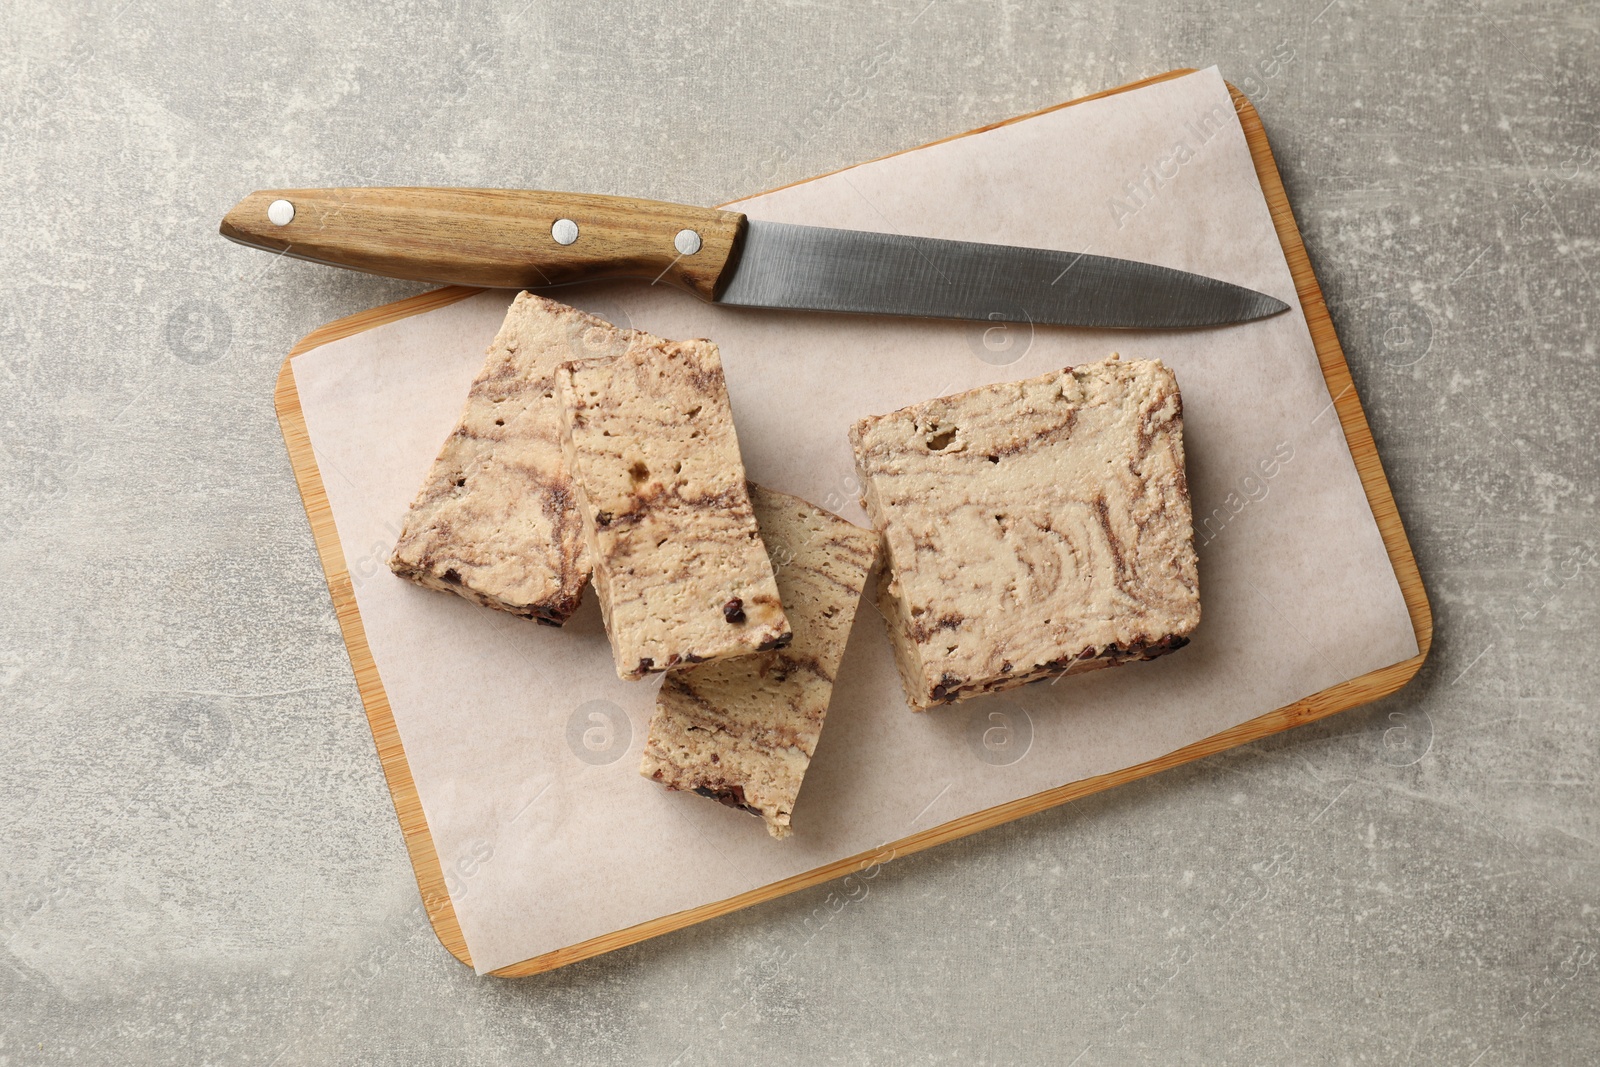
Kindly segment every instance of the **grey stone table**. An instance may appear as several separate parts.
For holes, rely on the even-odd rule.
[[[82,5],[6,5],[0,52],[0,427],[0,929],[0,1063],[775,1063],[1592,1063],[1600,1061],[1600,705],[1595,313],[1600,256],[1600,17],[1593,4],[1326,0],[1251,5],[1094,0],[1049,5],[959,3],[593,4],[246,4],[104,0]],[[422,288],[273,259],[218,239],[216,221],[243,190],[289,184],[442,184],[575,188],[711,204],[1178,66],[1213,64],[1254,96],[1272,139],[1430,590],[1438,630],[1432,657],[1415,683],[1384,702],[889,865],[863,900],[830,914],[826,886],[527,981],[479,980],[447,956],[426,925],[269,402],[277,365],[292,341],[322,323]]]

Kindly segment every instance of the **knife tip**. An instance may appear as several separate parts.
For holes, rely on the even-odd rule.
[[[1251,291],[1249,305],[1241,321],[1250,321],[1272,317],[1289,310],[1291,305],[1283,301],[1263,293]]]

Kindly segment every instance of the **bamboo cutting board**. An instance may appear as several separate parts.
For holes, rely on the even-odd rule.
[[[492,972],[504,976],[533,974],[645,939],[956,838],[1172,767],[1379,698],[1399,688],[1418,671],[1431,645],[1432,623],[1426,596],[1341,349],[1308,260],[1257,112],[1234,88],[1233,97],[1258,176],[1299,295],[1324,376],[1359,475],[1405,599],[1420,652],[1412,658],[1347,681],[1154,760],[998,805],[751,891],[596,937]],[[476,294],[477,290],[452,286],[336,321],[300,340],[283,364],[276,391],[277,411],[366,710],[431,923],[442,943],[462,962],[471,962],[388,700],[370,651],[326,491],[313,455],[291,365],[294,357],[330,342],[404,318],[436,310]],[[1191,73],[1181,70],[1059,106],[1064,107]],[[968,132],[967,136],[1043,114],[1038,112]]]

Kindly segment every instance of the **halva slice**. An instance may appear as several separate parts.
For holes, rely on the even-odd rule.
[[[458,424],[446,441],[408,513],[389,565],[396,574],[426,587],[455,593],[485,606],[559,626],[576,610],[589,577],[586,546],[562,456],[560,403],[554,392],[554,371],[561,363],[575,358],[618,356],[636,341],[660,343],[649,335],[618,327],[574,308],[524,292],[514,300],[470,392]]]
[[[773,837],[787,837],[798,791],[817,745],[862,591],[877,561],[880,538],[876,531],[863,529],[801,499],[751,485],[753,509],[774,566],[782,606],[794,636],[788,648],[668,671],[658,695],[640,773],[673,789],[690,791],[760,815]]]
[[[636,344],[614,359],[580,359],[558,368],[556,379],[563,408],[566,463],[583,522],[595,584],[619,675],[630,680],[677,666],[773,649],[791,640],[772,569],[753,514],[718,350],[710,341]]]
[[[919,710],[1043,678],[1161,656],[1185,645],[1200,619],[1198,576],[1183,447],[1181,398],[1174,375],[1160,361],[1112,359],[925,402],[858,422],[851,431],[865,508],[885,537],[886,560],[878,595],[909,702]]]

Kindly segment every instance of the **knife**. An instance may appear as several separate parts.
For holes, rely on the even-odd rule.
[[[1268,295],[1215,279],[1162,266],[1083,253],[769,222],[728,211],[629,198],[559,192],[449,188],[334,188],[257,191],[244,198],[223,218],[220,234],[242,244],[312,261],[395,278],[483,287],[537,289],[605,278],[634,277],[676,285],[719,305],[1098,327],[1163,328],[1214,326],[1251,320],[1283,312],[1289,305]]]

